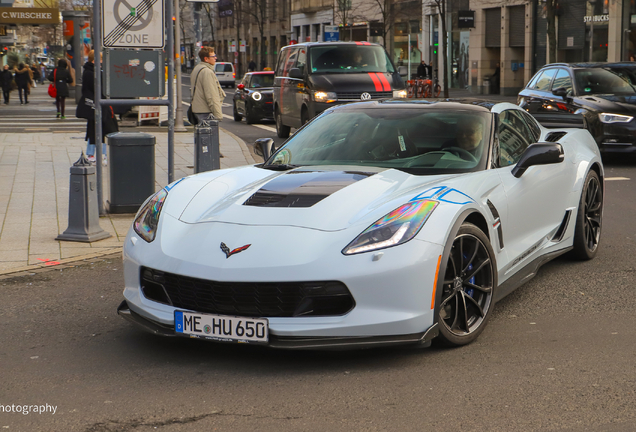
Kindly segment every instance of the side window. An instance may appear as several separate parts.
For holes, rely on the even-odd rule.
[[[535,143],[539,141],[541,134],[541,130],[536,121],[531,115],[524,111],[519,111],[519,112],[525,121],[531,133],[531,143]]]
[[[543,72],[536,84],[535,89],[541,91],[548,91],[550,87],[550,84],[556,72],[556,69],[548,69]]]
[[[278,57],[276,66],[275,71],[275,76],[281,76],[282,74],[285,59],[287,55],[288,51],[289,50],[281,50]]]
[[[303,48],[299,50],[296,66],[304,75],[306,65],[306,61],[307,57],[305,48]]]
[[[543,72],[538,72],[529,82],[526,87],[526,88],[531,89],[533,89],[542,73]]]
[[[241,82],[246,88],[249,87],[249,83],[251,79],[252,75],[248,74],[246,74]]]
[[[517,163],[523,153],[530,144],[529,140],[532,136],[529,128],[524,120],[520,111],[516,110],[504,110],[499,115],[498,130],[500,149],[499,165],[503,167]]]
[[[277,76],[287,77],[291,68],[295,67],[298,53],[299,49],[292,48],[282,52],[280,58],[279,64],[277,68]]]
[[[558,71],[552,85],[552,91],[559,88],[563,88],[567,89],[568,93],[571,94],[572,92],[572,81],[568,71],[564,69],[558,69]]]

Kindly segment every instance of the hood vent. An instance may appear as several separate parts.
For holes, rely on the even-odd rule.
[[[303,171],[293,170],[275,178],[264,185],[242,204],[247,206],[270,207],[305,208],[310,207],[338,191],[360,180],[366,179],[376,173],[345,171]]]
[[[557,142],[564,136],[568,134],[565,132],[551,132],[545,137],[545,141],[548,142]]]

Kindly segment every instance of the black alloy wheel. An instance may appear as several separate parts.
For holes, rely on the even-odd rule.
[[[242,120],[242,116],[239,114],[236,106],[236,102],[234,102],[233,105],[233,113],[234,121],[240,122]]]
[[[469,223],[463,223],[455,237],[447,260],[438,312],[438,322],[441,341],[447,345],[454,346],[459,346],[467,344],[475,340],[483,330],[489,318],[494,307],[493,295],[497,282],[495,257],[494,252],[486,235],[474,225]]]
[[[577,213],[576,225],[574,238],[572,255],[579,260],[589,260],[595,257],[600,240],[602,227],[603,195],[603,191],[598,174],[591,169],[586,178]]]
[[[282,117],[280,111],[278,107],[276,107],[275,110],[275,119],[277,132],[277,136],[284,139],[288,138],[290,134],[290,127],[288,126],[283,125],[282,121]]]
[[[251,109],[250,110],[250,106],[246,103],[245,108],[245,113],[246,123],[249,125],[257,122],[257,120],[254,116]]]

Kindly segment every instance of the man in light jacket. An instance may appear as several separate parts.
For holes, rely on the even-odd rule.
[[[215,120],[222,121],[222,111],[221,109],[223,100],[226,95],[217,79],[214,69],[216,61],[216,56],[212,47],[205,46],[200,49],[199,54],[201,61],[194,69],[190,76],[192,86],[191,90],[192,98],[192,111],[197,117],[199,121],[210,119],[210,113]]]

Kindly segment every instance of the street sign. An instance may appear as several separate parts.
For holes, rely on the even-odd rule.
[[[163,48],[165,39],[164,30],[165,25],[164,2],[159,0],[103,0],[102,5],[103,37],[102,45],[106,48],[135,48],[142,49]]]
[[[114,98],[127,97],[160,97],[164,95],[165,77],[163,65],[164,61],[162,51],[155,50],[105,49],[104,54],[104,94],[108,97]]]
[[[327,42],[332,42],[339,41],[339,30],[338,26],[331,26],[325,25],[324,28],[324,41]]]

